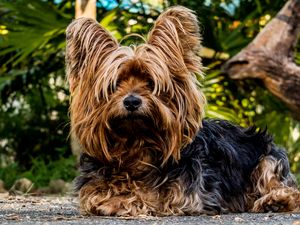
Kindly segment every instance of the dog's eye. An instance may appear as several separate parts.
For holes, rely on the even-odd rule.
[[[154,81],[150,79],[148,79],[147,82],[147,87],[151,90],[155,89],[154,88]]]

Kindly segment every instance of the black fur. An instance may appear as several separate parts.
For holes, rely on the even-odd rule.
[[[194,141],[182,151],[181,159],[178,165],[174,165],[169,173],[173,176],[181,176],[187,186],[187,191],[192,192],[196,191],[204,194],[202,198],[208,201],[202,201],[206,204],[204,208],[207,212],[214,211],[220,212],[229,209],[232,211],[246,211],[246,203],[244,198],[244,194],[252,185],[250,181],[250,175],[262,157],[267,155],[271,155],[282,162],[286,177],[289,170],[289,164],[287,156],[284,150],[277,148],[273,143],[273,138],[264,131],[256,131],[256,127],[251,127],[246,129],[239,126],[234,125],[227,121],[215,120],[204,120],[202,128],[197,135]]]
[[[186,195],[196,192],[201,194],[205,213],[217,213],[230,211],[239,212],[246,211],[246,203],[245,194],[252,186],[250,176],[262,157],[270,155],[280,162],[283,168],[281,176],[285,177],[290,176],[290,172],[289,164],[286,152],[282,149],[274,145],[272,137],[264,131],[259,131],[254,127],[246,129],[226,121],[218,120],[204,120],[202,129],[198,133],[193,142],[181,151],[181,159],[177,164],[171,159],[162,169],[159,164],[154,166],[160,167],[160,171],[154,170],[151,175],[147,174],[142,178],[150,186],[154,187],[164,180],[160,188],[164,188],[173,181],[180,179],[185,186]],[[80,190],[82,186],[95,177],[103,179],[109,179],[112,169],[110,165],[104,165],[95,159],[83,153],[80,161],[81,175],[75,179],[75,186],[76,190]],[[169,178],[165,181],[165,177]]]

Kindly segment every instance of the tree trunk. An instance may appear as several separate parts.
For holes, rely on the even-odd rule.
[[[241,79],[252,78],[261,79],[267,89],[287,105],[296,119],[300,119],[300,67],[294,63],[294,52],[297,42],[300,29],[300,0],[289,0],[279,12],[264,28],[248,46],[235,56],[225,63],[223,70],[231,79]]]
[[[84,17],[92,18],[96,20],[96,0],[76,0],[75,7],[75,18]]]

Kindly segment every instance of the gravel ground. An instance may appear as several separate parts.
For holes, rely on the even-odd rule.
[[[216,216],[178,217],[159,217],[127,218],[105,217],[89,217],[80,215],[78,209],[78,202],[76,197],[56,197],[50,196],[46,197],[18,196],[9,196],[6,194],[0,194],[0,225],[13,224],[41,224],[45,225],[60,224],[79,224],[83,225],[90,224],[108,224],[117,225],[121,224],[130,225],[136,224],[157,225],[173,225],[182,224],[186,225],[199,224],[220,224],[225,225],[248,224],[266,224],[275,225],[284,224],[300,225],[300,214],[294,214],[288,213],[282,214],[273,214],[269,213],[265,214],[250,214],[246,213],[240,214],[232,214]]]

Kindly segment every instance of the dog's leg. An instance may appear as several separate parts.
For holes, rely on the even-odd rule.
[[[254,203],[253,207],[251,211],[254,212],[267,212],[269,211],[276,212],[299,211],[300,207],[300,193],[296,186],[296,184],[293,177],[289,171],[289,167],[288,160],[286,155],[283,151],[278,149],[279,150],[272,150],[270,155],[264,157],[253,172],[251,176],[252,183],[254,184],[254,194],[259,197]]]
[[[103,190],[99,189],[99,185],[92,183],[88,183],[81,189],[79,194],[80,204],[80,208],[82,212],[82,213],[94,215],[103,215],[107,216],[120,215],[128,214],[129,208],[127,209],[120,206],[124,205],[124,197],[120,197],[117,199],[116,197],[112,197],[112,195],[111,191],[106,189]]]
[[[165,189],[160,192],[148,189],[147,190],[132,183],[119,183],[116,185],[111,183],[107,184],[97,180],[93,180],[82,187],[79,192],[80,206],[81,212],[84,214],[111,216],[139,216],[143,215],[147,216],[151,215],[156,216],[185,215],[197,215],[201,213],[203,208],[202,202],[197,193],[186,196],[180,182],[179,183],[175,182],[171,184]]]
[[[148,192],[147,193],[139,189],[137,186],[133,187],[128,187],[127,184],[123,183],[119,185],[107,184],[93,181],[86,184],[82,187],[79,193],[80,203],[81,212],[93,215],[118,216],[128,216],[147,215],[151,215],[157,206],[155,206],[155,202],[157,202],[156,197],[154,193]]]

